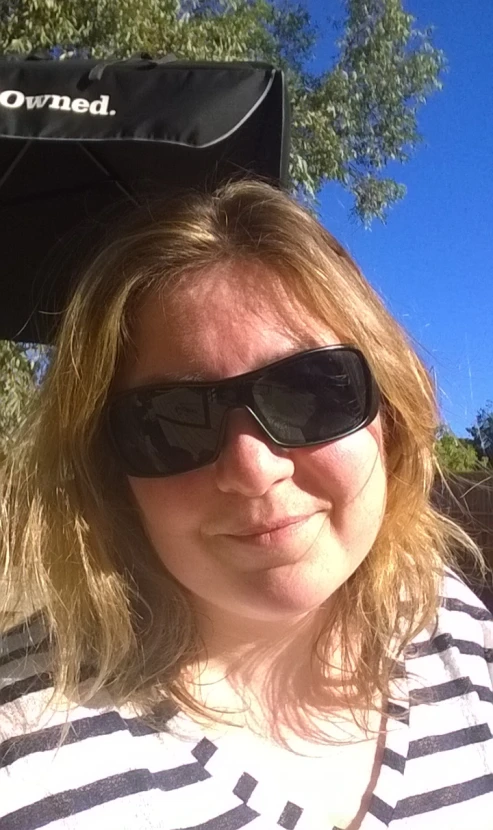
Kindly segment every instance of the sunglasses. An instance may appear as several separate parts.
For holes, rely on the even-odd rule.
[[[379,406],[379,392],[367,362],[359,349],[348,345],[336,345],[309,350],[280,360],[254,371],[215,382],[203,382],[163,384],[131,389],[118,395],[110,402],[107,413],[107,425],[114,448],[126,474],[141,477],[164,477],[196,470],[215,461],[221,452],[228,411],[237,408],[246,408],[272,442],[283,448],[309,447],[336,441],[365,427],[375,419]]]

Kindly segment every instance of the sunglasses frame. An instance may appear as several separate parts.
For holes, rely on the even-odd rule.
[[[285,449],[296,449],[332,443],[357,432],[372,423],[379,411],[381,396],[376,382],[366,359],[359,348],[350,344],[338,344],[301,351],[246,373],[213,382],[208,381],[176,382],[144,385],[125,390],[113,396],[106,407],[105,420],[105,429],[115,452],[127,476],[143,478],[166,478],[191,472],[214,463],[219,456],[222,448],[228,413],[236,409],[246,409],[253,417],[255,421],[273,444]],[[251,391],[251,384],[265,372],[304,357],[325,352],[338,352],[336,351],[354,352],[358,357],[364,374],[366,395],[368,402],[368,411],[362,422],[333,438],[297,443],[288,443],[277,440],[257,415],[245,398]],[[158,393],[181,387],[206,388],[213,389],[224,386],[233,387],[237,396],[235,402],[225,408],[220,428],[217,435],[216,451],[211,459],[187,471],[164,473],[146,473],[130,471],[131,467],[120,451],[112,430],[111,415],[113,409],[120,401],[130,397],[136,393],[154,392]],[[242,388],[248,386],[242,395]]]

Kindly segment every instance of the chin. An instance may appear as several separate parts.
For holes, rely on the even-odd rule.
[[[323,606],[327,606],[333,596],[344,580],[324,584],[320,582],[313,583],[309,580],[291,579],[276,574],[275,576],[269,575],[268,579],[255,596],[255,600],[250,607],[251,614],[257,618],[273,622],[288,621],[314,613]]]

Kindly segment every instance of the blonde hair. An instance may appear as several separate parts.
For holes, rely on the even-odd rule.
[[[107,687],[118,703],[133,703],[149,714],[169,699],[190,712],[214,719],[187,691],[182,672],[197,656],[201,646],[187,591],[165,570],[142,529],[129,489],[104,441],[104,411],[117,369],[131,338],[132,317],[150,290],[170,290],[209,266],[242,260],[266,266],[308,314],[330,325],[345,341],[358,345],[368,359],[381,392],[388,489],[385,516],[373,548],[352,576],[339,588],[328,611],[324,634],[339,630],[344,671],[351,682],[341,696],[349,708],[357,698],[368,711],[372,707],[376,691],[387,697],[392,670],[389,648],[395,640],[397,656],[437,614],[439,582],[445,564],[458,569],[460,552],[466,550],[484,575],[484,565],[477,547],[459,527],[435,510],[429,500],[436,469],[434,442],[438,419],[433,388],[426,371],[406,337],[341,245],[307,212],[284,193],[253,180],[226,184],[213,194],[187,193],[169,201],[163,210],[130,223],[87,269],[64,315],[52,361],[35,406],[4,469],[2,479],[2,550],[8,608],[19,585],[43,613],[52,643],[56,694],[77,698],[81,678],[88,673],[92,679],[87,696]],[[354,632],[359,632],[356,656]]]

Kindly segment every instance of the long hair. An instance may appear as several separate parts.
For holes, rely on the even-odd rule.
[[[188,691],[182,673],[202,648],[188,592],[168,573],[145,535],[127,485],[108,449],[104,429],[105,408],[120,362],[131,345],[132,320],[149,291],[158,290],[163,297],[213,265],[245,261],[268,266],[274,278],[309,315],[329,325],[342,340],[359,346],[369,362],[381,392],[387,486],[386,508],[380,531],[367,557],[336,593],[316,647],[321,667],[330,632],[339,631],[343,670],[351,682],[340,698],[349,707],[356,698],[369,710],[378,692],[386,699],[391,678],[390,643],[398,654],[436,616],[440,576],[446,564],[458,569],[459,552],[466,550],[484,574],[484,565],[477,547],[459,527],[436,511],[429,500],[436,469],[434,442],[438,419],[432,382],[409,341],[342,246],[306,211],[285,193],[253,180],[226,184],[213,194],[185,193],[129,223],[93,262],[78,283],[62,321],[51,364],[34,407],[3,470],[1,486],[2,544],[6,609],[11,608],[20,588],[42,612],[51,641],[56,694],[80,700],[82,678],[91,677],[86,697],[105,687],[119,704],[130,703],[151,714],[162,701],[172,701],[188,712],[215,719]],[[355,658],[355,631],[359,648]]]

